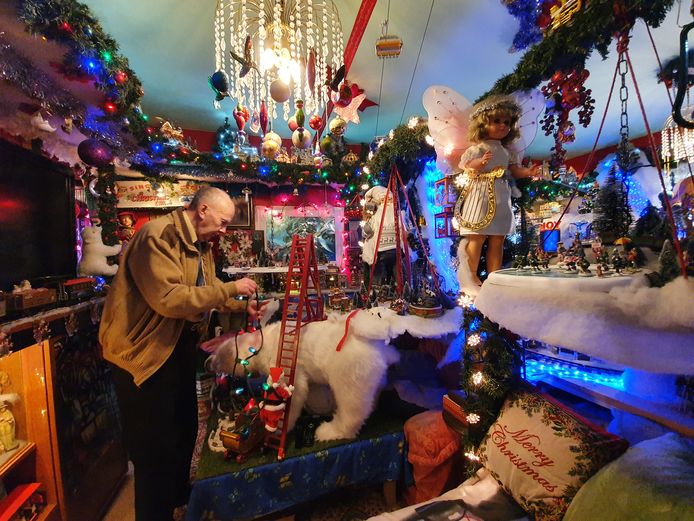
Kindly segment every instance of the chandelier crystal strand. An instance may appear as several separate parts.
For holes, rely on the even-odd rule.
[[[215,46],[215,71],[222,69],[222,54],[220,42],[221,25],[223,23],[221,14],[222,12],[219,8],[219,3],[218,1],[214,24]]]
[[[298,63],[299,59],[295,37],[296,32],[295,13],[293,10],[288,13],[289,19],[289,36],[290,56],[293,63]],[[295,100],[301,98],[301,88],[302,82],[300,77],[292,77],[294,84],[294,96]]]

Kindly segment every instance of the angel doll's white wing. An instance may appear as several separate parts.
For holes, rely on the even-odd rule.
[[[437,156],[437,168],[446,175],[452,174],[457,168],[463,152],[468,148],[467,133],[472,104],[452,88],[440,85],[435,85],[428,88],[423,95],[423,104],[428,116],[428,125],[430,134],[434,141],[434,146]]]
[[[518,122],[520,133],[520,137],[508,145],[507,149],[517,154],[519,162],[522,158],[523,152],[533,141],[537,134],[538,126],[538,119],[545,107],[545,99],[543,94],[538,89],[534,89],[527,91],[517,91],[511,94],[521,108],[521,115]]]

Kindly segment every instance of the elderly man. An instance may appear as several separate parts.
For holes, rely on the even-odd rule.
[[[134,466],[135,486],[135,508],[137,521],[162,521],[172,519],[174,508],[187,504],[190,488],[189,479],[190,465],[197,432],[197,406],[195,380],[198,329],[211,309],[239,311],[246,306],[233,298],[238,295],[252,295],[256,290],[255,282],[247,278],[231,282],[217,280],[209,240],[225,232],[235,213],[234,204],[224,191],[211,187],[202,187],[186,209],[180,209],[145,224],[133,237],[124,255],[105,302],[99,335],[104,357],[111,365],[122,418],[124,441]],[[256,314],[255,303],[249,307],[251,314]]]

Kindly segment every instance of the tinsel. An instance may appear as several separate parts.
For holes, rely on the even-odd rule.
[[[62,88],[47,75],[39,69],[27,58],[18,52],[8,41],[4,32],[0,32],[0,80],[6,81],[21,90],[24,94],[37,101],[41,106],[54,114],[64,118],[71,118],[75,120],[84,120],[86,109],[84,104],[73,95]]]
[[[649,27],[659,27],[675,0],[632,0],[617,3],[613,0],[591,0],[586,6],[574,15],[571,22],[549,32],[542,40],[527,51],[511,74],[504,76],[497,81],[491,90],[481,96],[480,100],[492,94],[509,94],[515,91],[532,89],[548,79],[557,70],[583,69],[588,56],[596,49],[604,59],[608,54],[608,49],[614,35],[630,28],[628,24],[640,17]],[[615,8],[619,8],[622,12],[615,14]],[[629,21],[625,25],[624,15]]]
[[[507,11],[519,20],[520,24],[519,30],[514,37],[513,42],[512,51],[520,51],[542,40],[542,33],[537,25],[538,9],[538,0],[513,0],[506,3]]]

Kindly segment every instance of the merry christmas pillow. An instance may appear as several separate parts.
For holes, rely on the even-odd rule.
[[[569,412],[557,402],[547,396],[526,390],[513,393],[508,397],[496,421],[489,430],[480,447],[480,457],[483,464],[502,486],[521,506],[538,520],[547,521],[561,520],[572,499],[582,485],[599,469],[620,455],[627,449],[628,443],[622,439],[610,434],[577,415]]]

